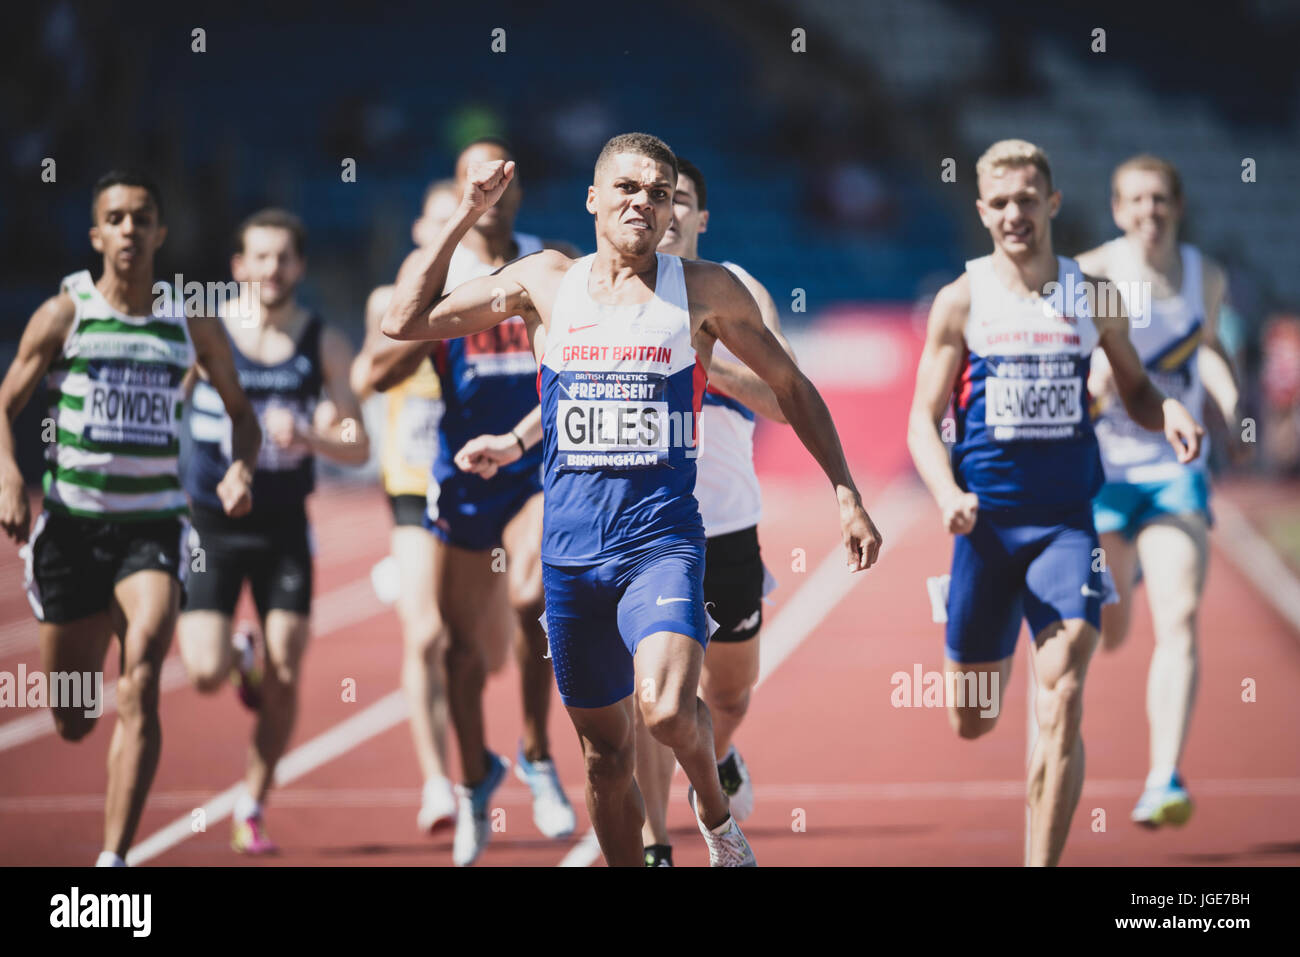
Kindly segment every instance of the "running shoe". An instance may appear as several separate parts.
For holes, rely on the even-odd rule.
[[[731,813],[737,822],[742,822],[752,813],[754,801],[752,781],[746,766],[733,744],[723,760],[717,764],[721,786],[729,799]]]
[[[651,845],[644,848],[644,867],[673,867],[672,856],[672,849],[670,845]]]
[[[688,802],[696,819],[697,824],[708,845],[711,867],[756,867],[756,859],[748,843],[735,820],[734,816],[729,815],[726,821],[716,829],[709,829],[699,817],[695,802],[695,793],[692,787],[688,787]]]
[[[455,786],[458,803],[456,826],[453,842],[453,861],[456,866],[470,866],[477,860],[490,838],[489,803],[492,795],[504,780],[507,764],[502,758],[491,752],[487,752],[487,774],[479,784],[472,788],[459,784]]]
[[[570,836],[576,828],[575,814],[559,782],[553,762],[549,760],[531,762],[526,759],[521,742],[517,757],[515,772],[517,777],[529,786],[533,797],[533,816],[535,824],[540,832],[549,838],[560,838]]]
[[[261,814],[247,819],[235,821],[232,832],[231,848],[237,852],[252,856],[265,855],[277,853],[280,848],[269,839]]]
[[[1193,809],[1193,804],[1183,781],[1175,771],[1166,785],[1146,786],[1131,815],[1132,820],[1142,826],[1153,829],[1166,825],[1183,826],[1189,819]]]
[[[421,831],[432,834],[452,825],[456,821],[457,803],[451,782],[446,777],[435,777],[426,781],[423,788],[421,808],[417,816],[417,826]]]
[[[261,670],[257,665],[256,642],[254,633],[250,628],[242,627],[231,637],[236,656],[230,679],[235,684],[239,699],[246,708],[255,712],[259,711],[261,702]]]

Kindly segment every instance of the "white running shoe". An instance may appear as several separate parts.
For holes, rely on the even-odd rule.
[[[720,782],[729,799],[731,813],[737,822],[743,822],[752,813],[754,802],[754,794],[752,780],[745,764],[737,749],[732,745],[723,760],[717,764]]]
[[[491,827],[489,803],[492,795],[504,779],[507,765],[498,755],[488,752],[487,777],[472,789],[460,784],[454,786],[458,804],[456,826],[453,841],[453,860],[455,865],[461,867],[473,865],[490,839]]]
[[[729,815],[726,821],[716,829],[709,829],[699,817],[695,805],[695,793],[693,788],[688,788],[688,801],[696,818],[697,824],[708,845],[711,867],[757,867],[754,854],[733,816]]]
[[[517,756],[515,770],[517,777],[529,786],[533,797],[533,818],[538,830],[548,838],[562,838],[571,835],[576,828],[576,816],[559,782],[553,761],[547,760],[528,762],[521,748]]]
[[[422,794],[422,804],[417,816],[417,825],[420,830],[427,833],[434,833],[454,823],[457,813],[457,804],[451,781],[444,777],[434,777],[425,782]]]

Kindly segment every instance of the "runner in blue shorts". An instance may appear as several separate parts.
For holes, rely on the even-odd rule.
[[[1039,733],[1029,767],[1027,797],[1031,814],[1029,864],[1057,864],[1083,783],[1084,751],[1080,733],[1084,680],[1097,637],[1106,586],[1089,502],[1102,483],[1102,468],[1087,409],[1086,383],[1093,347],[1104,349],[1128,413],[1146,428],[1164,431],[1181,462],[1198,455],[1201,431],[1182,404],[1164,397],[1146,375],[1130,340],[1122,302],[1109,284],[1086,278],[1076,262],[1053,254],[1049,224],[1060,204],[1045,154],[1029,142],[1011,139],[994,144],[977,163],[978,212],[994,243],[993,254],[968,262],[965,274],[941,290],[932,306],[909,424],[909,446],[918,470],[939,505],[947,530],[956,536],[947,606],[946,662],[949,718],[961,738],[978,738],[994,727],[1023,617],[1033,632]],[[950,456],[941,433],[950,402],[955,416],[955,442]],[[973,689],[991,689],[993,701],[974,700]]]
[[[1190,723],[1198,677],[1198,613],[1208,565],[1209,479],[1204,456],[1192,463],[1181,463],[1158,437],[1138,427],[1115,399],[1105,361],[1095,362],[1090,383],[1099,416],[1095,424],[1107,480],[1093,503],[1094,518],[1120,600],[1103,612],[1101,638],[1103,649],[1118,649],[1128,631],[1139,562],[1149,594],[1155,640],[1147,685],[1146,713],[1149,721],[1149,773],[1131,819],[1142,826],[1183,825],[1192,813],[1192,802],[1179,767]],[[1112,214],[1124,235],[1078,257],[1083,267],[1128,293],[1133,342],[1153,381],[1199,417],[1209,394],[1222,413],[1230,443],[1238,438],[1238,392],[1232,369],[1217,334],[1218,311],[1226,292],[1225,272],[1193,246],[1177,243],[1183,205],[1181,178],[1172,163],[1144,154],[1122,162],[1112,175]]]
[[[437,540],[434,571],[436,597],[446,636],[446,669],[449,708],[461,755],[463,782],[458,788],[453,860],[460,867],[474,863],[490,838],[490,799],[505,777],[508,761],[488,749],[482,701],[487,674],[504,663],[505,649],[496,616],[483,610],[508,602],[515,614],[515,651],[521,674],[524,726],[516,761],[516,775],[531,787],[535,826],[546,836],[559,839],[573,832],[577,820],[557,778],[547,731],[552,682],[542,624],[543,594],[539,557],[542,519],[541,453],[536,450],[487,479],[462,473],[452,462],[455,454],[468,440],[484,432],[505,432],[537,405],[537,368],[524,318],[514,313],[497,313],[498,323],[450,341],[394,344],[370,353],[370,384],[379,390],[400,383],[430,354],[441,383],[444,405],[429,491],[426,522]],[[491,274],[506,263],[548,248],[572,250],[567,244],[548,243],[512,229],[522,195],[518,182],[453,245],[441,291]],[[506,143],[484,138],[467,145],[456,162],[457,180],[464,191],[468,170],[480,163],[513,161]],[[426,258],[427,245],[409,255],[390,302],[401,303],[401,277]]]
[[[731,815],[717,775],[709,710],[696,695],[709,627],[703,604],[704,530],[693,493],[696,425],[713,343],[719,340],[772,387],[784,413],[833,483],[839,505],[842,535],[853,571],[873,564],[881,541],[853,485],[826,405],[764,325],[750,293],[723,267],[655,252],[670,219],[677,160],[665,144],[645,134],[626,134],[610,139],[599,156],[585,205],[595,217],[597,254],[576,260],[553,250],[527,257],[439,297],[455,242],[508,190],[515,164],[497,161],[476,168],[462,205],[440,242],[405,269],[382,329],[399,339],[440,339],[471,335],[496,326],[505,315],[520,314],[539,361],[545,502],[542,547],[550,650],[559,689],[582,742],[587,773],[587,805],[601,849],[610,865],[641,866],[643,807],[634,779],[634,701],[655,738],[672,748],[692,785],[692,805],[715,866],[752,866],[755,857]]]

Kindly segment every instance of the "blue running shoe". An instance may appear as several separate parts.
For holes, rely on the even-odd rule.
[[[560,838],[570,836],[576,828],[576,816],[559,782],[555,767],[551,760],[527,761],[521,742],[517,756],[515,770],[517,777],[529,786],[533,797],[533,816],[535,824],[540,832],[549,838]]]
[[[1142,826],[1153,829],[1166,825],[1183,826],[1189,819],[1193,809],[1191,798],[1180,775],[1175,771],[1166,785],[1146,786],[1131,815],[1132,820]]]
[[[487,755],[487,773],[483,780],[472,789],[462,785],[456,785],[457,805],[457,817],[453,843],[453,861],[456,866],[469,866],[475,862],[488,842],[492,830],[488,816],[491,796],[503,781],[508,764],[503,758],[489,751]]]

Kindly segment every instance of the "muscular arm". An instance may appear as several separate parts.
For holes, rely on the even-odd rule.
[[[787,420],[772,389],[755,373],[744,365],[715,355],[710,365],[709,379],[720,391],[736,399],[766,418],[787,425]],[[737,275],[759,308],[763,323],[793,360],[793,350],[781,331],[779,314],[772,298],[764,286],[742,269]]]
[[[842,534],[849,553],[850,567],[856,570],[870,567],[875,561],[881,544],[881,536],[862,506],[860,496],[850,474],[833,420],[821,396],[764,324],[755,300],[733,274],[714,263],[696,262],[687,265],[688,296],[692,303],[701,303],[704,314],[701,330],[713,335],[724,344],[773,391],[782,413],[832,483],[840,509]]]
[[[228,338],[219,318],[187,318],[190,336],[196,351],[196,363],[200,371],[219,394],[232,424],[232,464],[216,490],[227,513],[233,517],[247,513],[251,507],[251,484],[262,440],[261,430],[255,412],[240,385]]]
[[[359,401],[364,401],[376,390],[371,382],[372,360],[373,352],[383,343],[387,341],[380,329],[383,315],[391,298],[393,285],[385,285],[373,289],[367,299],[364,318],[365,336],[361,350],[353,362],[349,372],[349,382],[353,393]]]
[[[1198,350],[1197,359],[1198,367],[1205,389],[1217,406],[1225,422],[1231,426],[1239,422],[1238,405],[1240,398],[1239,386],[1230,359],[1219,336],[1219,314],[1226,297],[1227,287],[1226,276],[1221,267],[1207,259],[1203,265],[1205,308],[1202,343]],[[1229,428],[1233,435],[1239,435],[1235,428]]]
[[[0,420],[0,525],[16,543],[27,541],[30,525],[30,512],[22,476],[17,464],[12,424],[30,399],[41,379],[60,352],[75,318],[75,305],[69,296],[59,295],[48,300],[39,307],[29,321],[20,340],[17,352],[0,386],[0,406],[4,407]]]
[[[970,291],[968,278],[964,275],[939,291],[932,305],[927,326],[926,340],[919,360],[915,389],[908,422],[908,447],[918,472],[944,515],[946,525],[954,534],[963,534],[973,527],[976,501],[961,501],[966,495],[957,483],[953,474],[948,450],[941,437],[941,421],[950,401],[957,376],[965,354],[964,329],[970,310]]]
[[[334,422],[322,427],[316,424],[302,436],[315,453],[345,465],[363,465],[369,459],[369,441],[363,423],[360,405],[349,383],[349,373],[353,360],[351,345],[337,330],[326,327],[321,337],[320,350],[325,397],[333,404],[335,411]]]

